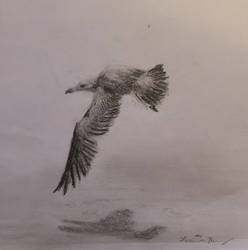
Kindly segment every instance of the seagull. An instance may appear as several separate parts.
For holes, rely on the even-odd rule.
[[[92,101],[88,109],[81,120],[77,122],[74,129],[69,152],[65,168],[60,180],[53,193],[62,189],[64,195],[67,193],[69,185],[76,188],[76,182],[81,180],[82,176],[86,176],[91,168],[91,164],[97,152],[97,138],[102,135],[108,132],[114,120],[118,115],[120,111],[121,100],[124,95],[132,94],[146,107],[158,113],[157,107],[168,93],[168,77],[164,69],[163,64],[159,64],[149,70],[143,70],[131,67],[121,66],[110,66],[106,68],[95,78],[90,79],[86,81],[81,81],[74,87],[70,88],[65,91],[66,94],[81,91],[86,91],[94,93]]]

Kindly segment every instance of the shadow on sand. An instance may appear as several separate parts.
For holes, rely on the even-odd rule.
[[[162,231],[166,228],[161,226],[156,225],[156,226],[149,227],[143,230],[135,230],[135,222],[133,219],[133,211],[126,209],[121,210],[117,210],[113,211],[107,216],[95,222],[80,221],[74,220],[66,220],[62,221],[67,224],[65,225],[57,227],[62,231],[72,233],[84,233],[95,234],[110,235],[123,238],[132,239],[138,239],[149,240],[153,238],[158,235]]]

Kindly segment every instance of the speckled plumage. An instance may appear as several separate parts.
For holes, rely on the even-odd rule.
[[[149,70],[143,70],[121,66],[109,67],[102,71],[97,78],[91,80],[85,83],[80,82],[73,88],[68,89],[65,93],[70,93],[83,90],[94,92],[94,96],[91,105],[81,120],[77,122],[74,130],[69,153],[65,169],[59,183],[54,192],[63,189],[63,193],[67,194],[69,183],[75,188],[77,180],[81,181],[81,175],[86,176],[90,168],[93,159],[97,151],[97,136],[105,134],[109,129],[118,115],[120,111],[120,102],[123,95],[134,93],[137,99],[152,110],[157,112],[158,111],[156,106],[161,103],[168,91],[168,84],[166,81],[167,77],[162,64],[159,64]]]

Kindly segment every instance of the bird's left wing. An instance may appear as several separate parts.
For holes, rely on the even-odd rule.
[[[71,184],[74,188],[76,185],[76,181],[81,179],[81,175],[86,176],[90,168],[92,160],[97,152],[97,143],[95,139],[97,136],[105,134],[109,129],[112,124],[114,119],[118,116],[120,108],[120,95],[115,95],[105,91],[99,86],[94,96],[90,107],[83,117],[81,121],[77,122],[74,130],[69,153],[65,169],[59,183],[54,192],[58,191],[63,188],[63,193],[66,194],[68,189],[68,185]]]

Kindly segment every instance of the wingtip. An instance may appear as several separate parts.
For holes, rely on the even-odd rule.
[[[61,190],[56,188],[57,189],[53,190],[53,193],[55,193]],[[67,191],[64,191],[62,193],[64,197],[66,195]]]
[[[151,108],[154,112],[158,112],[158,108],[157,110],[156,106],[150,106],[150,110]]]
[[[57,191],[56,189],[52,191],[53,194],[57,192],[58,190]]]
[[[59,189],[58,187],[57,187],[51,192],[55,193],[60,190]]]
[[[61,190],[62,186],[60,185],[58,185],[53,191],[53,193],[55,193]],[[63,193],[62,191],[63,195],[65,195],[67,193],[67,189],[66,191],[64,187]]]

